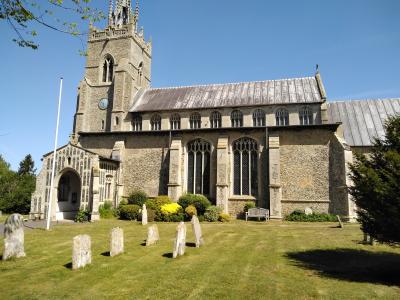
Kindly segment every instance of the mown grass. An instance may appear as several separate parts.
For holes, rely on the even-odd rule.
[[[188,223],[188,245],[184,256],[174,260],[169,257],[172,250],[176,224],[158,224],[161,238],[159,245],[147,247],[141,245],[146,237],[146,228],[134,222],[111,220],[103,220],[92,224],[71,224],[54,226],[52,231],[32,230],[26,232],[26,258],[0,263],[0,294],[2,299],[207,299],[365,299],[377,298],[398,299],[400,294],[400,250],[382,245],[370,246],[359,244],[362,235],[358,225],[346,225],[344,229],[335,228],[335,223],[321,223],[315,224],[284,222],[248,222],[236,221],[226,224],[201,223],[206,245],[199,249],[192,247],[193,235]],[[92,237],[93,264],[85,269],[74,271],[70,269],[72,236],[87,233]],[[125,254],[115,257],[104,256],[109,249],[109,231],[114,226],[122,227],[125,233]]]

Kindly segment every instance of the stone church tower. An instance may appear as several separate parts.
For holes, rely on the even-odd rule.
[[[78,93],[77,106],[74,123],[74,134],[81,132],[99,132],[122,131],[130,130],[131,123],[129,119],[128,112],[135,94],[142,88],[149,88],[151,79],[151,42],[145,42],[143,29],[138,29],[139,11],[138,4],[133,15],[130,0],[117,0],[114,8],[112,0],[110,0],[108,25],[103,31],[91,26],[89,34],[87,49],[87,60],[84,77],[79,86]]]

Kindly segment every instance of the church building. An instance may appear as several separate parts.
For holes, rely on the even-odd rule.
[[[203,194],[230,215],[237,216],[247,201],[254,201],[258,207],[269,208],[271,219],[280,219],[295,210],[309,208],[316,212],[337,214],[348,220],[355,219],[355,206],[347,191],[350,181],[348,175],[348,163],[352,162],[354,151],[370,152],[374,137],[384,136],[383,124],[389,115],[400,114],[400,99],[386,99],[339,101],[328,101],[320,73],[307,77],[234,83],[162,88],[151,87],[152,44],[144,38],[143,29],[138,29],[139,9],[132,10],[131,0],[116,0],[115,8],[111,1],[106,29],[90,28],[87,49],[88,53],[84,77],[79,85],[73,131],[69,143],[59,148],[54,158],[52,152],[44,155],[42,168],[37,178],[36,189],[32,197],[30,218],[46,218],[48,204],[52,201],[51,216],[53,220],[72,219],[80,209],[89,209],[93,220],[99,219],[99,205],[109,200],[116,206],[135,189],[142,189],[150,196],[167,195],[176,202],[183,193]],[[53,159],[56,164],[53,197],[49,199]]]

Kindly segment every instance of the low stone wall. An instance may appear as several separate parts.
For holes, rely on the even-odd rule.
[[[252,197],[245,197],[241,196],[243,197],[231,198],[229,198],[228,203],[228,211],[230,215],[234,218],[240,218],[244,216],[243,210],[246,203],[251,201],[255,203],[256,203],[256,200]]]
[[[320,213],[329,213],[329,204],[331,204],[327,201],[316,202],[318,201],[311,202],[293,201],[283,200],[282,203],[282,216],[284,217],[296,210],[300,210],[305,211],[303,210],[307,207],[311,208],[313,212]]]

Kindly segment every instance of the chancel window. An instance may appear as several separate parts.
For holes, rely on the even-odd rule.
[[[265,126],[266,122],[265,113],[262,109],[256,109],[253,113],[253,125],[254,127]]]
[[[242,112],[238,110],[233,110],[231,114],[231,123],[232,127],[243,127],[243,114]]]
[[[285,126],[289,125],[289,114],[287,110],[282,108],[280,109],[278,109],[275,114],[276,120],[276,125],[279,126]]]
[[[179,115],[179,114],[173,114],[170,118],[170,129],[175,130],[181,129],[180,128],[181,119]]]
[[[303,125],[312,125],[313,123],[313,113],[310,107],[304,107],[300,109],[299,114],[300,124]]]
[[[150,122],[151,126],[151,130],[156,131],[161,130],[161,116],[157,114],[156,114],[152,116]]]
[[[211,113],[210,120],[210,124],[211,128],[220,128],[221,126],[221,116],[220,112],[216,111],[215,111]]]
[[[102,81],[105,82],[111,82],[113,78],[114,61],[113,61],[112,57],[108,55],[109,56],[106,56],[103,66],[103,74]]]
[[[237,195],[250,195],[255,196],[257,195],[258,177],[258,146],[256,141],[250,138],[242,138],[233,142],[233,152],[234,194]]]
[[[190,124],[190,128],[193,129],[197,129],[201,128],[201,117],[199,113],[194,113],[190,115],[190,119],[189,120]]]
[[[196,139],[187,144],[188,162],[188,179],[187,181],[188,185],[187,190],[189,193],[198,194],[209,195],[210,189],[210,165],[211,145],[207,141],[200,139]]]
[[[133,114],[132,123],[132,130],[135,131],[142,131],[142,119],[141,115],[137,114],[135,114],[134,116]]]

